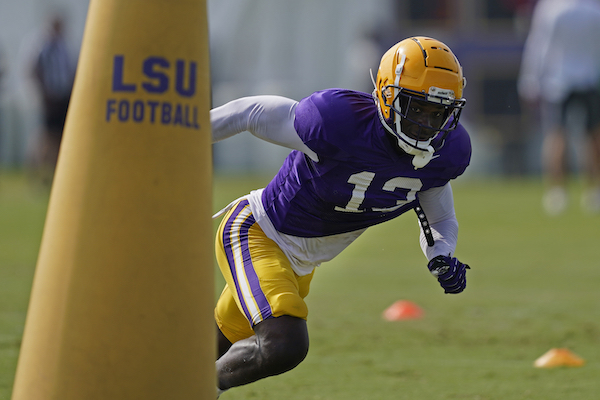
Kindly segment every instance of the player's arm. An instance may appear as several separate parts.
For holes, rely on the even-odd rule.
[[[458,224],[455,213],[451,186],[448,182],[445,186],[430,189],[419,194],[419,201],[422,209],[427,217],[434,240],[434,246],[429,246],[422,228],[420,235],[420,241],[422,249],[428,260],[428,267],[432,274],[436,277],[446,293],[461,293],[466,286],[466,270],[470,268],[453,257],[458,237]]]
[[[422,227],[420,234],[420,239],[421,247],[428,260],[440,255],[450,256],[454,254],[458,237],[458,223],[455,213],[452,189],[450,183],[440,187],[436,187],[419,193],[419,202],[428,220],[434,240],[434,246],[428,246]]]
[[[248,131],[257,137],[274,144],[301,151],[317,162],[319,157],[302,142],[294,127],[295,110],[298,103],[294,100],[279,96],[263,95],[265,96],[256,96],[246,97],[232,101],[224,105],[211,110],[210,115],[212,130],[212,139],[214,143],[243,132]]]

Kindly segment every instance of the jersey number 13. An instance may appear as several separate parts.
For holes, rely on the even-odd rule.
[[[343,207],[336,206],[335,211],[360,213],[367,210],[359,208],[364,201],[367,192],[376,174],[372,172],[364,171],[359,173],[351,175],[347,182],[354,185],[350,201]],[[418,178],[396,177],[389,180],[383,185],[382,190],[386,191],[393,192],[397,189],[401,189],[408,190],[405,199],[396,200],[396,205],[391,207],[381,208],[372,208],[372,211],[381,212],[389,212],[394,211],[408,203],[413,202],[416,198],[416,193],[422,188],[422,183]]]

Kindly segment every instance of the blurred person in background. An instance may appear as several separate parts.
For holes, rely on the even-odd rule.
[[[572,120],[567,126],[567,117],[575,109],[585,110],[586,147],[584,170],[586,179],[582,202],[583,209],[592,212],[600,212],[600,6],[597,0],[540,0],[534,10],[529,34],[525,43],[518,85],[519,94],[530,107],[538,107],[543,133],[542,161],[547,187],[543,200],[543,207],[548,214],[555,215],[562,213],[568,205],[567,184],[569,144],[574,143]]]
[[[56,16],[51,19],[48,32],[33,63],[33,77],[41,94],[44,127],[39,145],[37,162],[41,172],[42,182],[50,184],[57,159],[74,79],[75,61],[68,48],[64,35],[64,21],[60,16]]]
[[[219,392],[291,370],[305,358],[309,345],[306,321],[308,310],[305,300],[316,267],[338,255],[370,226],[392,219],[414,209],[421,223],[420,243],[427,260],[426,266],[447,293],[460,293],[466,288],[466,266],[453,256],[458,239],[458,226],[450,181],[463,173],[471,160],[470,136],[458,120],[466,100],[461,96],[466,82],[458,60],[446,45],[432,38],[414,37],[399,42],[387,51],[381,59],[373,94],[341,89],[317,91],[299,102],[280,96],[255,96],[238,99],[210,111],[214,143],[247,130],[257,137],[292,150],[273,180],[265,187],[236,200],[215,216],[224,215],[216,237],[216,257],[226,284],[215,309],[218,343],[217,375]]]

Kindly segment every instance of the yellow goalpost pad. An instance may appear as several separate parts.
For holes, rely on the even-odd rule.
[[[188,399],[215,398],[213,292],[211,161],[209,52],[206,1],[193,0],[91,0],[78,68],[64,133],[39,254],[13,393],[13,400],[48,399]]]

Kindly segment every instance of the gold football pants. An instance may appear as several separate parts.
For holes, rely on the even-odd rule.
[[[254,219],[247,200],[243,199],[234,206],[224,217],[219,227],[216,239],[216,258],[221,271],[227,283],[217,303],[215,310],[215,318],[218,326],[222,332],[232,343],[253,335],[253,326],[268,318],[286,315],[306,319],[308,314],[308,310],[304,300],[308,293],[311,280],[314,273],[304,276],[299,276],[292,270],[289,260],[276,243],[267,237]]]

